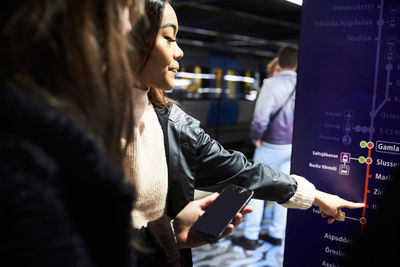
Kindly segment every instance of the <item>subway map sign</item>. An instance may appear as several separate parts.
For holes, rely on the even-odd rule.
[[[314,206],[306,211],[290,210],[288,214],[284,267],[293,267],[340,266],[340,262],[356,231],[362,231],[368,224],[368,219],[372,212],[378,208],[377,203],[378,198],[384,195],[385,183],[391,180],[391,175],[395,168],[399,167],[400,151],[400,0],[356,0],[352,1],[334,0],[327,1],[315,0],[304,0],[303,5],[295,115],[292,162],[292,173],[306,177],[322,190],[356,202],[365,202],[366,208],[356,210],[343,210],[343,220],[330,225],[320,216],[318,208]]]

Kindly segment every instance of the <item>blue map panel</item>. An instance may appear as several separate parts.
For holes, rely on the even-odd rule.
[[[370,214],[378,208],[377,201],[385,192],[385,183],[391,180],[391,174],[399,164],[400,152],[400,0],[355,0],[351,1],[335,0],[326,1],[316,0],[303,0],[302,19],[293,144],[292,173],[306,177],[319,189],[356,202],[365,202],[366,208],[354,210],[343,210],[344,220],[330,225],[321,216],[318,208],[314,206],[306,211],[290,210],[288,215],[284,267],[294,267],[339,266],[348,246],[352,241],[356,233],[367,227]]]

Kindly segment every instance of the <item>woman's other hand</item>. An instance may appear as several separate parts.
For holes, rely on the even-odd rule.
[[[200,238],[192,235],[189,231],[192,226],[218,196],[218,193],[215,193],[202,199],[196,200],[189,203],[174,219],[173,224],[177,242],[179,248],[190,248],[200,246],[208,243]],[[221,237],[221,239],[231,234],[234,228],[240,224],[243,216],[244,215],[253,211],[253,209],[249,206],[245,206],[241,212],[236,214],[234,219],[231,224],[229,224],[224,232]]]

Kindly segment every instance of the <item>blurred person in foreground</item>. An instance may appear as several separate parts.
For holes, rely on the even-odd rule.
[[[217,193],[203,200],[191,202],[174,216],[174,228],[169,217],[163,214],[149,223],[146,228],[136,229],[132,228],[131,213],[137,195],[131,185],[125,183],[121,168],[127,145],[121,145],[122,136],[129,143],[133,142],[132,133],[134,101],[131,87],[135,80],[132,74],[132,66],[135,62],[137,52],[128,42],[127,34],[143,12],[143,1],[115,0],[40,0],[22,1],[8,0],[3,6],[3,15],[0,22],[0,77],[0,210],[2,215],[0,225],[0,266],[74,266],[181,266],[179,248],[204,244],[188,234],[191,226],[215,199]],[[224,236],[230,233],[235,225],[231,224],[227,229]],[[238,213],[234,224],[241,220]]]

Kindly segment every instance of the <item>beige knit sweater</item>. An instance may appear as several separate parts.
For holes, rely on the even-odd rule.
[[[132,212],[133,224],[135,228],[140,228],[147,225],[147,223],[160,217],[164,214],[166,203],[166,199],[168,188],[168,173],[162,128],[159,122],[153,106],[149,103],[146,90],[134,89],[134,105],[135,109],[134,116],[134,141],[127,148],[127,154],[124,161],[125,174],[127,181],[132,183],[136,187],[137,199],[134,208]]]

